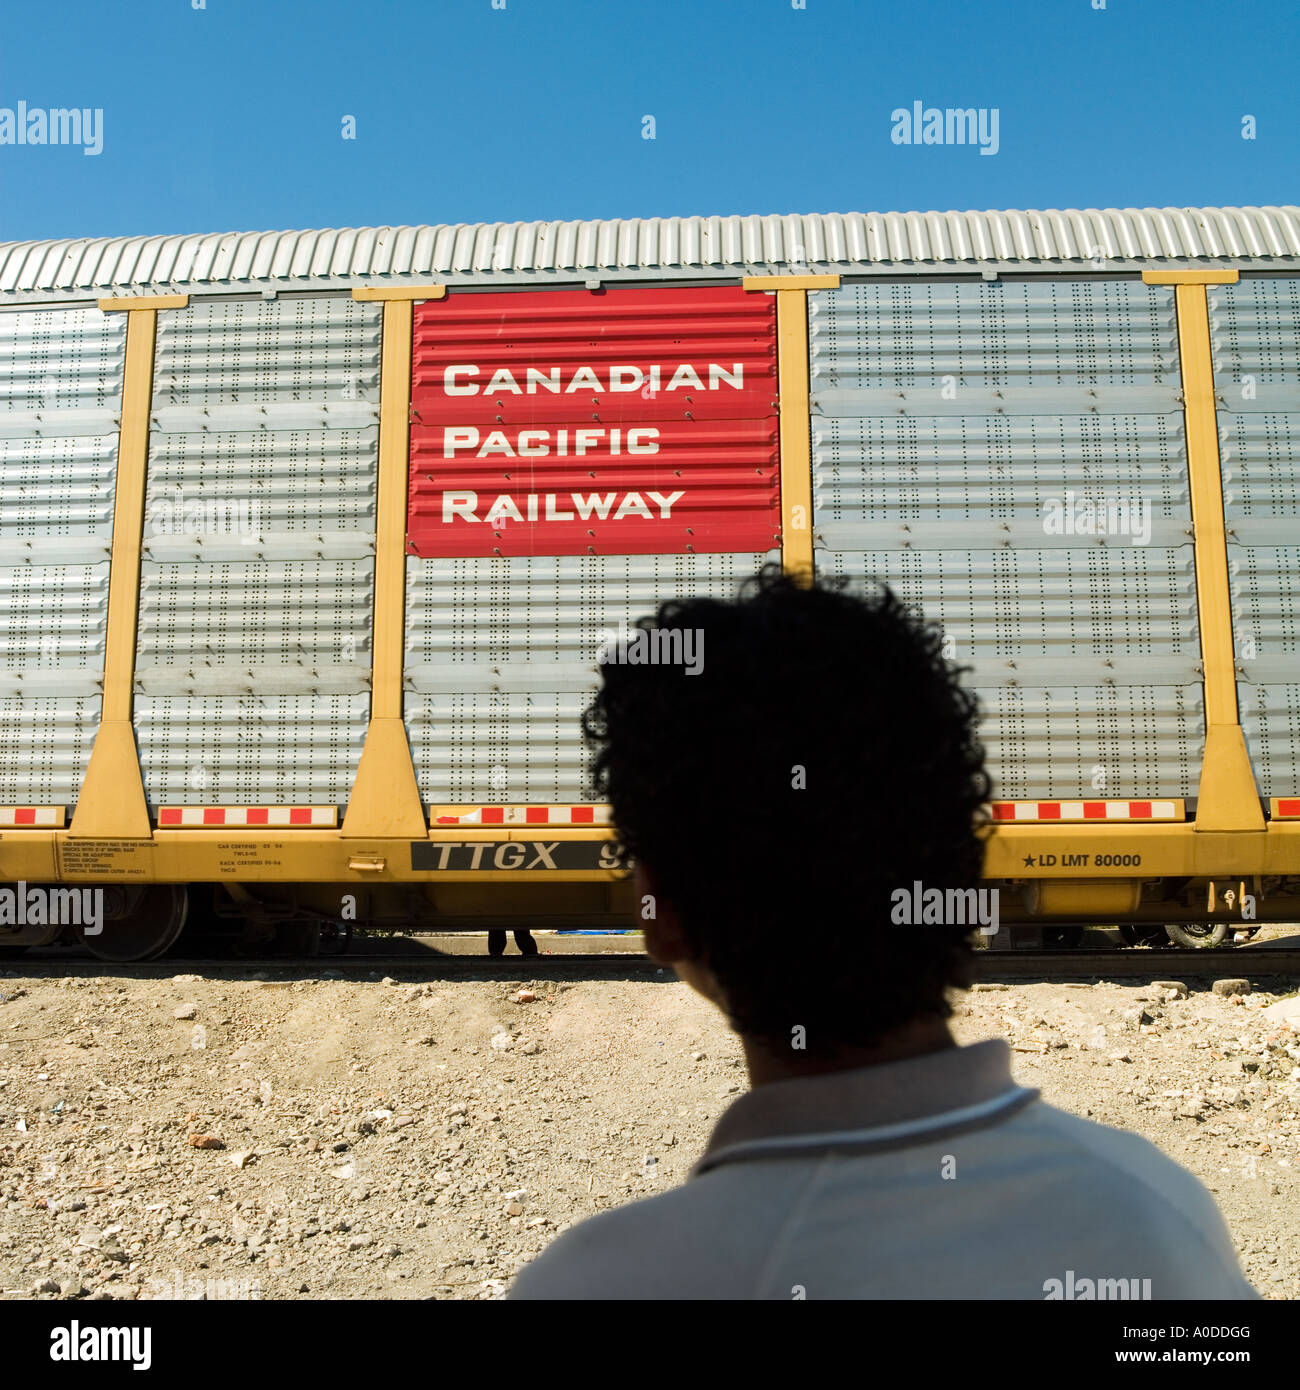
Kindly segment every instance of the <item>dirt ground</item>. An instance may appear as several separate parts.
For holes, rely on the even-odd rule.
[[[680,1182],[700,1152],[715,1118],[747,1083],[737,1042],[711,1007],[667,974],[630,979],[546,978],[546,963],[522,963],[515,979],[437,979],[437,966],[387,966],[398,978],[235,966],[174,975],[166,968],[40,963],[0,971],[0,1289],[7,1298],[493,1298],[560,1230],[591,1213]],[[1300,1022],[1265,1013],[1279,994],[1219,995],[1191,979],[1187,998],[1146,983],[984,985],[962,999],[954,1026],[962,1042],[1003,1034],[1012,1041],[1018,1078],[1064,1109],[1144,1134],[1216,1192],[1250,1279],[1267,1298],[1300,1296]]]

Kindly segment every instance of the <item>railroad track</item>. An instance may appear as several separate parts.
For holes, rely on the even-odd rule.
[[[1111,950],[1007,951],[977,953],[977,980],[1042,978],[1047,979],[1171,979],[1237,977],[1251,979],[1282,976],[1300,979],[1300,947],[1279,948],[1242,946],[1230,948],[1194,949],[1136,947]]]
[[[463,950],[445,953],[406,941],[404,950],[353,950],[344,955],[253,960],[222,958],[179,958],[118,966],[70,952],[35,953],[7,964],[9,971],[37,973],[51,968],[77,974],[127,973],[136,976],[162,978],[184,973],[200,973],[284,983],[295,977],[358,979],[388,975],[404,981],[433,976],[450,979],[474,977],[506,980],[543,978],[594,979],[624,978],[672,981],[673,973],[637,951],[549,952],[527,957],[514,954],[496,958]],[[1300,947],[1245,946],[1201,950],[1133,948],[1078,950],[977,952],[976,980],[1206,979],[1231,976],[1253,980],[1288,978],[1300,981]]]

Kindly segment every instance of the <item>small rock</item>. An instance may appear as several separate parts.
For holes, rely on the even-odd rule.
[[[34,1293],[49,1293],[58,1294],[62,1292],[62,1288],[59,1282],[51,1278],[45,1278],[38,1281],[33,1287]]]
[[[191,1134],[188,1138],[188,1143],[196,1149],[209,1150],[221,1150],[226,1147],[224,1141],[214,1136],[195,1134]]]
[[[529,1041],[522,1046],[521,1053],[528,1055],[537,1055],[541,1050],[540,1045],[534,1041]]]
[[[1232,996],[1245,995],[1251,993],[1251,986],[1249,980],[1242,978],[1219,978],[1212,983],[1213,993],[1220,996]]]
[[[1189,998],[1188,986],[1184,983],[1179,981],[1152,981],[1152,987],[1176,998]]]
[[[504,1031],[492,1034],[490,1041],[490,1045],[493,1050],[500,1051],[506,1051],[512,1049],[514,1045],[514,1039],[509,1033]]]
[[[197,1006],[193,1003],[186,1003],[173,1010],[173,1018],[181,1021],[194,1019],[197,1014]]]
[[[534,991],[526,989],[521,989],[515,996],[515,1002],[523,1004],[536,1001],[537,996]]]
[[[511,1200],[506,1204],[505,1211],[508,1216],[521,1216],[524,1211],[524,1206],[519,1200]]]
[[[970,986],[970,992],[988,992],[1005,991],[1006,985],[1001,983],[985,982],[976,982]]]

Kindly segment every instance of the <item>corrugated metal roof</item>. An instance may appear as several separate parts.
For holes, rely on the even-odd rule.
[[[225,292],[269,289],[345,288],[348,284],[438,280],[453,283],[520,285],[620,279],[685,279],[823,269],[852,273],[1051,266],[1065,263],[1110,272],[1135,262],[1293,262],[1300,257],[1300,206],[1273,207],[868,213],[670,218],[399,227],[0,243],[0,300],[85,298],[108,292]]]

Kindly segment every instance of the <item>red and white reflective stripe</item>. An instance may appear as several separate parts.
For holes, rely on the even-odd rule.
[[[1106,800],[1102,801],[1003,801],[990,804],[994,822],[1165,821],[1178,821],[1184,818],[1183,802],[1176,800]]]
[[[66,809],[62,806],[38,806],[34,807],[0,807],[0,827],[33,828],[56,828],[64,826]]]
[[[1300,797],[1291,797],[1289,798],[1274,798],[1272,804],[1272,819],[1300,819]]]
[[[253,827],[293,828],[298,827],[331,828],[337,825],[337,808],[308,806],[224,807],[161,807],[158,812],[158,827],[163,828]]]
[[[432,823],[438,825],[580,825],[609,824],[609,807],[604,805],[568,806],[491,806],[479,807],[467,812],[445,812],[440,808],[432,808]]]

